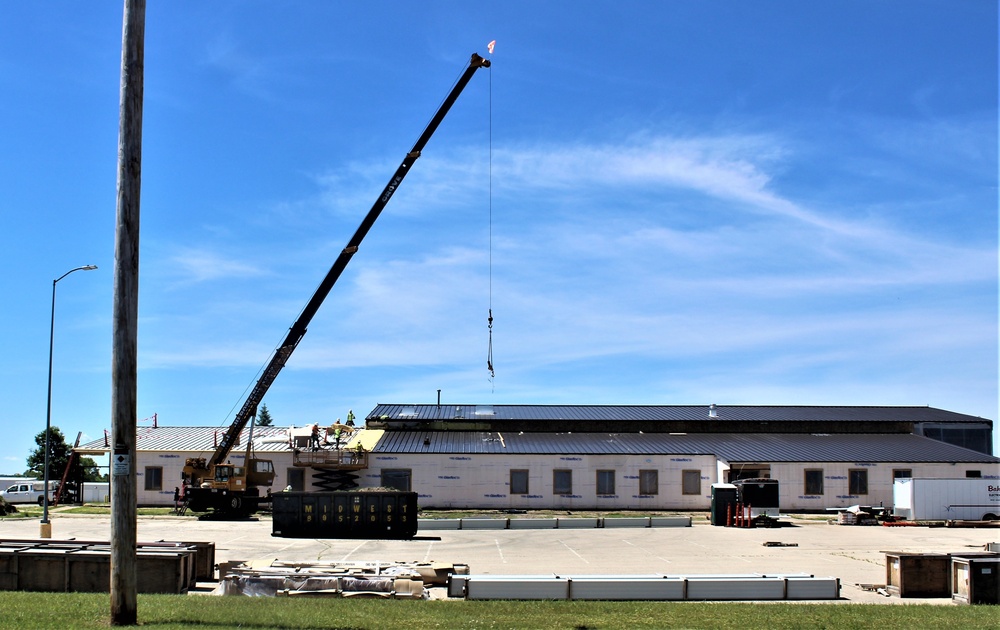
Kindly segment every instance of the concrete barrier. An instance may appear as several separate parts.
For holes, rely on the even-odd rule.
[[[673,516],[671,517],[650,517],[650,527],[692,527],[692,521],[690,516]]]
[[[418,531],[431,530],[456,530],[460,529],[461,523],[460,519],[418,519]]]
[[[473,518],[451,519],[418,519],[419,530],[497,529],[556,529],[627,528],[669,527],[692,527],[691,517],[683,516],[674,517],[632,517],[610,518],[582,517],[534,518]]]
[[[509,519],[473,518],[462,518],[460,528],[463,529],[507,529]]]
[[[555,529],[557,526],[557,519],[553,518],[529,518],[525,519],[509,519],[509,529]]]
[[[645,528],[650,527],[650,517],[623,517],[621,518],[603,518],[602,523],[604,528]]]
[[[599,518],[557,518],[557,528],[562,529],[568,529],[573,528],[577,529],[596,528],[599,526]]]

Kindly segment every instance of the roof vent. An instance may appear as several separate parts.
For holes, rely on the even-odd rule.
[[[708,414],[710,418],[717,418],[718,416],[717,408],[715,404],[714,403],[709,406],[709,412]]]

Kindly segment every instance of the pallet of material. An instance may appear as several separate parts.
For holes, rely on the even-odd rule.
[[[243,574],[225,576],[215,594],[232,595],[285,597],[362,597],[404,599],[422,599],[425,593],[423,583],[419,576],[414,574],[403,576],[359,576],[272,574]]]
[[[161,540],[152,542],[137,542],[137,550],[144,551],[160,550],[173,551],[181,549],[189,549],[194,551],[194,559],[190,587],[194,588],[197,581],[215,581],[216,558],[214,542],[184,541],[168,541]],[[36,546],[41,544],[66,548],[76,548],[83,546],[91,549],[104,550],[110,553],[110,541],[87,540],[27,539],[0,539],[0,549],[7,548],[22,548]]]
[[[260,560],[251,562],[236,561],[220,565],[220,581],[230,575],[265,574],[306,574],[354,577],[365,576],[382,576],[406,574],[417,574],[425,585],[442,586],[447,584],[450,576],[454,574],[465,575],[469,574],[469,566],[464,564],[424,561],[400,561],[394,562],[372,561],[293,562],[277,560]]]
[[[433,562],[287,562],[275,560],[244,563],[228,563],[219,569],[221,576],[217,594],[286,597],[373,597],[399,599],[421,599],[426,596],[425,585],[444,585],[453,574],[468,574],[468,565]]]

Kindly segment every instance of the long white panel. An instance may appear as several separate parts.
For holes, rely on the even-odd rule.
[[[680,578],[637,578],[627,580],[601,577],[583,578],[578,577],[570,580],[570,599],[579,600],[681,600],[685,599],[685,580]]]
[[[689,578],[687,582],[687,599],[692,600],[736,601],[751,600],[783,600],[785,593],[785,580],[778,578],[749,578],[705,579]]]
[[[560,578],[534,578],[495,576],[488,576],[467,580],[466,587],[466,599],[473,600],[508,599],[521,600],[544,600],[549,599],[560,600],[569,599],[569,580]]]
[[[826,600],[840,598],[840,580],[834,577],[818,578],[795,578],[789,577],[786,583],[786,599],[793,600]]]

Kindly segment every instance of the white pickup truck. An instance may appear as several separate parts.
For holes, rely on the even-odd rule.
[[[22,482],[7,487],[2,493],[3,499],[9,503],[13,504],[36,503],[41,506],[44,501],[44,482]],[[50,503],[53,500],[54,492],[54,487],[49,496]]]

